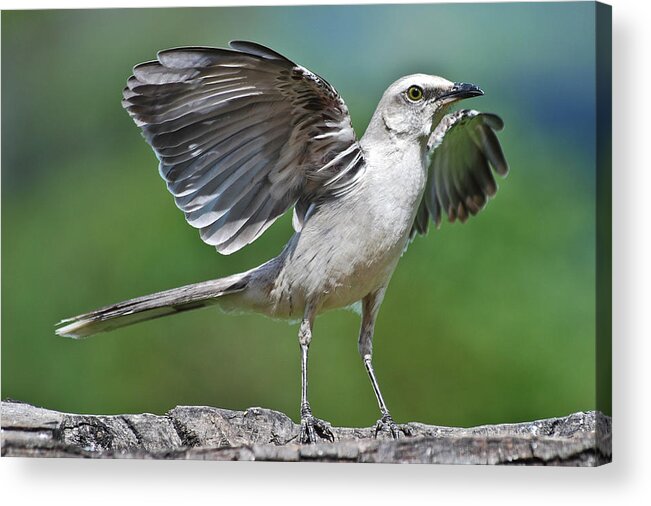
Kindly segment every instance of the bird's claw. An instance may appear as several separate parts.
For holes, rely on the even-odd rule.
[[[306,444],[312,444],[317,443],[319,439],[334,442],[335,438],[332,432],[330,423],[313,416],[309,408],[301,410],[301,419],[300,442]]]
[[[400,425],[396,423],[389,414],[381,416],[383,417],[376,422],[374,433],[374,437],[377,438],[380,433],[387,432],[390,434],[393,439],[399,439],[404,436],[411,436],[412,434],[411,429],[406,425]]]

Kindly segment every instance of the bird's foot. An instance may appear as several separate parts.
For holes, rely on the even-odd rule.
[[[301,419],[300,442],[306,444],[311,444],[319,442],[319,440],[326,440],[333,443],[335,439],[331,429],[331,424],[312,415],[309,405],[301,407]]]
[[[412,434],[411,429],[406,424],[399,425],[392,419],[391,415],[387,413],[379,420],[377,422],[375,426],[374,436],[377,438],[379,434],[388,432],[393,439],[398,439],[404,436],[411,436]]]

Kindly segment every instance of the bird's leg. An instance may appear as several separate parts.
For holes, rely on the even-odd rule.
[[[393,419],[383,399],[372,365],[371,355],[365,355],[363,359],[375,393],[382,416],[377,422],[375,426],[375,437],[377,437],[380,432],[388,431],[394,439],[398,439],[401,435],[401,433],[407,436],[411,435],[411,431],[407,425],[398,425]]]
[[[302,386],[301,395],[301,403],[300,412],[301,420],[300,441],[303,443],[316,443],[319,438],[334,442],[334,436],[331,431],[329,423],[315,417],[312,414],[311,408],[307,398],[307,388],[308,384],[307,371],[309,345],[311,341],[312,326],[314,317],[313,310],[308,306],[300,326],[298,337],[301,351],[301,382]]]
[[[405,435],[410,435],[411,433],[408,427],[404,425],[399,425],[395,423],[387,407],[381,392],[379,386],[372,364],[372,341],[375,322],[385,291],[385,287],[364,297],[362,304],[362,321],[358,343],[359,351],[372,384],[373,389],[376,396],[379,407],[381,413],[381,417],[376,424],[375,429],[376,438],[381,431],[388,431],[394,439],[398,439],[401,433]]]

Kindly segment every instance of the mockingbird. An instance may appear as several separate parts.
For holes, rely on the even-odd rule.
[[[57,334],[78,339],[145,320],[212,305],[229,310],[247,310],[275,317],[301,320],[298,336],[301,353],[301,440],[333,439],[328,423],[313,416],[307,396],[307,362],[314,318],[323,311],[350,306],[361,301],[361,326],[358,345],[382,414],[375,428],[396,437],[407,430],[394,422],[383,399],[372,365],[372,340],[375,321],[392,273],[411,239],[427,232],[430,218],[438,227],[444,212],[452,223],[478,213],[498,189],[492,171],[504,176],[509,170],[495,133],[504,126],[499,116],[466,110],[444,114],[452,102],[484,94],[477,86],[422,74],[403,76],[385,91],[362,139],[356,139],[345,102],[327,81],[270,49],[252,42],[234,41],[228,49],[192,47],[159,51],[156,60],[136,65],[123,93],[122,103],[159,158],[159,172],[189,224],[200,230],[201,239],[222,254],[234,253],[257,238],[292,206],[294,234],[278,256],[246,272],[132,299],[60,322]]]

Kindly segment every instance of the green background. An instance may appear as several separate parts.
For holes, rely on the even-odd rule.
[[[248,269],[277,254],[292,233],[286,216],[253,245],[231,256],[220,256],[185,222],[158,175],[156,159],[120,105],[121,92],[133,64],[153,58],[157,50],[180,45],[225,46],[230,39],[255,39],[328,79],[346,100],[358,135],[362,134],[385,87],[403,74],[423,72],[480,85],[487,94],[464,105],[501,114],[507,127],[500,136],[512,171],[484,212],[464,225],[447,223],[411,244],[393,277],[376,326],[374,361],[384,395],[396,420],[453,425],[469,425],[540,418],[595,408],[595,22],[594,3],[516,4],[53,11],[3,12],[2,21],[2,395],[55,409],[86,413],[163,412],[179,404],[210,405],[236,409],[260,405],[283,411],[297,419],[300,388],[297,326],[255,315],[225,315],[215,308],[157,320],[79,342],[53,336],[57,320],[127,298]],[[310,398],[315,415],[341,425],[370,425],[379,417],[374,397],[357,351],[358,315],[337,310],[318,317],[310,357]]]

